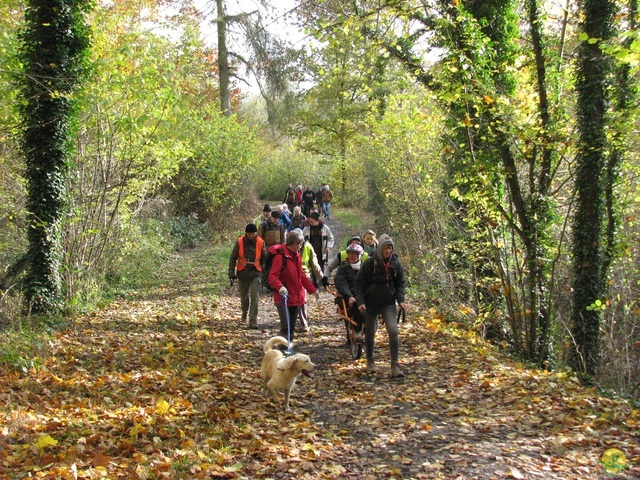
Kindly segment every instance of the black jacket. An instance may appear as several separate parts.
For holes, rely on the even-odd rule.
[[[378,310],[384,307],[398,303],[404,303],[405,299],[405,284],[403,276],[403,269],[396,255],[392,253],[387,270],[378,257],[376,251],[372,256],[363,263],[356,278],[355,287],[355,297],[358,305],[365,305],[367,309],[371,309]]]
[[[354,270],[350,264],[344,264],[337,269],[334,281],[337,290],[340,295],[346,299],[350,297],[355,297],[355,289],[354,289],[356,278],[360,270]]]

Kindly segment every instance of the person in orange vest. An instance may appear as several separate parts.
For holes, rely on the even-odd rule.
[[[258,329],[258,311],[260,287],[260,280],[266,256],[266,246],[264,240],[257,235],[257,226],[253,223],[248,223],[245,228],[245,234],[237,239],[231,254],[229,264],[229,278],[232,284],[237,279],[238,281],[242,312],[242,321],[246,322],[248,317],[250,329]]]

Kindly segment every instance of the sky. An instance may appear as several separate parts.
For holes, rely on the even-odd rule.
[[[305,35],[294,26],[286,22],[286,13],[295,8],[298,2],[294,0],[271,0],[273,7],[272,11],[267,12],[257,0],[224,0],[227,15],[251,12],[257,10],[261,11],[267,29],[273,34],[292,43],[300,43]],[[215,0],[195,0],[196,7],[202,11],[204,15],[201,26],[205,42],[215,48],[217,40],[217,32],[215,27],[212,23],[216,9]],[[250,86],[247,93],[251,96],[258,95],[258,90],[254,79],[250,79]],[[229,45],[229,49],[239,51],[240,54],[245,54],[238,45]],[[242,83],[241,88],[246,91],[248,87]]]

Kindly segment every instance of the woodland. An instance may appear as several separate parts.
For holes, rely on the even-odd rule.
[[[229,0],[4,0],[0,6],[0,471],[13,478],[382,478],[600,478],[604,451],[616,447],[628,455],[613,473],[630,478],[638,460],[638,402],[640,398],[640,268],[637,123],[640,46],[636,31],[637,3],[608,0],[558,1],[295,0],[276,10],[277,1],[233,2]],[[301,343],[334,369],[315,384],[304,381],[296,395],[292,414],[281,416],[258,394],[255,370],[269,326],[253,337],[240,329],[237,298],[223,276],[233,241],[266,201],[279,202],[288,184],[317,187],[323,182],[331,185],[337,221],[350,233],[368,228],[391,234],[406,272],[411,315],[403,331],[410,371],[404,384],[368,380],[337,346],[340,332],[326,296],[317,304],[318,332]],[[299,32],[287,40],[279,29]]]

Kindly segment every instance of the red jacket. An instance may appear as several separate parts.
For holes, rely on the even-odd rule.
[[[303,271],[302,266],[301,257],[299,253],[294,253],[284,245],[275,245],[269,248],[269,254],[274,255],[268,277],[268,282],[270,287],[275,290],[274,295],[274,303],[277,304],[282,301],[282,297],[278,291],[283,285],[287,288],[287,304],[290,306],[300,306],[306,304],[306,291],[312,294],[316,292],[316,288],[311,281]],[[283,271],[283,260],[285,264]]]

